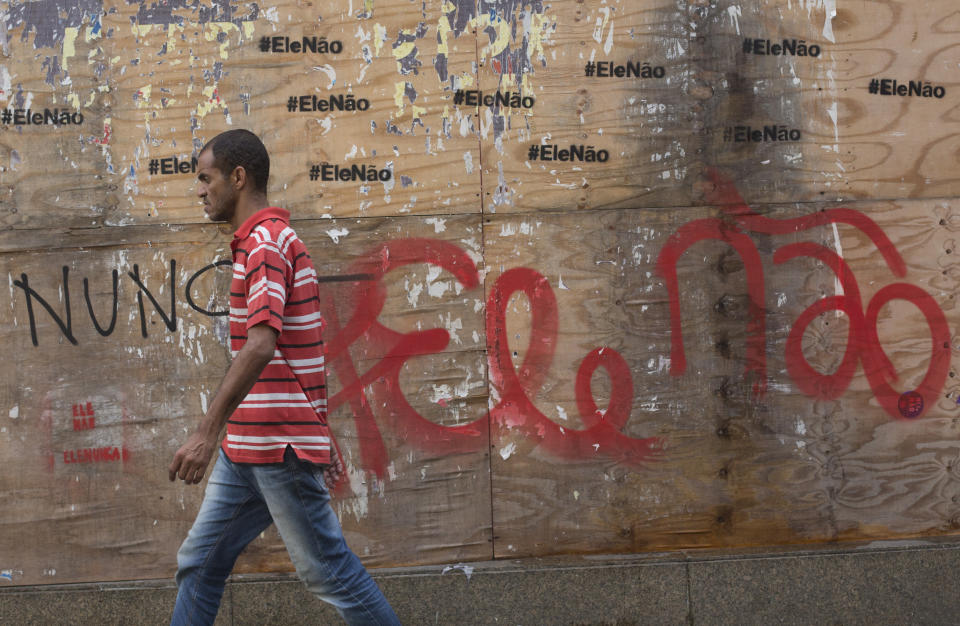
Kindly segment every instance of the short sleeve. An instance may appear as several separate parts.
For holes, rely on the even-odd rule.
[[[286,269],[287,261],[275,243],[269,240],[261,240],[254,245],[247,258],[247,272],[245,281],[247,304],[247,330],[264,322],[281,334],[283,326],[283,313],[287,299],[286,278]]]

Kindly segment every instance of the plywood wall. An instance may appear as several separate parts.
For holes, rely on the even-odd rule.
[[[177,549],[199,507],[201,489],[167,482],[165,467],[211,398],[228,362],[225,298],[230,230],[205,222],[194,195],[192,160],[206,140],[229,128],[252,128],[272,151],[271,201],[290,209],[318,267],[328,325],[332,420],[350,471],[333,500],[352,546],[370,567],[573,553],[615,553],[946,535],[960,531],[960,308],[960,14],[953,0],[605,0],[601,2],[345,0],[299,2],[37,0],[3,3],[0,74],[0,267],[9,279],[0,304],[0,585],[172,577]],[[291,565],[275,532],[254,543],[237,568],[245,572],[289,570]],[[366,180],[338,180],[335,168],[363,167]]]

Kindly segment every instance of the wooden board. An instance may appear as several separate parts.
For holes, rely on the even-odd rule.
[[[275,171],[285,175],[275,188],[286,205],[319,215],[400,215],[405,214],[634,206],[683,206],[691,203],[706,165],[721,164],[737,171],[735,180],[750,201],[948,196],[956,192],[955,102],[950,71],[956,64],[954,7],[946,0],[911,6],[876,0],[864,12],[828,12],[826,3],[727,2],[679,8],[672,2],[624,3],[592,7],[575,4],[490,15],[465,2],[411,12],[403,2],[351,13],[348,1],[310,10],[287,2],[266,13],[237,10],[230,16],[184,8],[76,13],[64,21],[52,8],[10,22],[10,89],[3,94],[8,105],[64,106],[83,117],[82,125],[60,127],[7,124],[6,222],[15,226],[163,223],[201,221],[189,198],[189,177],[172,173],[215,133],[238,124],[261,132],[275,153]],[[370,103],[368,111],[289,111],[288,101],[351,97]],[[311,180],[311,174],[334,179],[339,165],[391,171],[389,181]],[[337,54],[288,52],[290,41],[303,44],[304,39],[342,46]],[[785,41],[817,50],[816,56],[770,52]],[[63,164],[54,185],[38,174],[41,162]],[[498,94],[521,95],[521,104],[485,105]],[[594,163],[558,153],[572,145],[599,160]],[[910,88],[913,80],[921,95],[882,95]],[[488,181],[479,204],[481,170]]]
[[[484,173],[484,211],[493,212],[689,205],[693,196],[687,169],[697,164],[698,101],[685,92],[691,71],[686,13],[670,0],[645,2],[618,0],[608,3],[563,3],[516,7],[516,14],[491,14],[478,17],[478,27],[486,36],[480,39],[479,90],[494,106],[480,102]],[[496,95],[517,94],[530,99],[530,107],[499,104]]]
[[[954,1],[940,0],[918,4],[871,0],[847,6],[839,2],[722,1],[703,8],[691,49],[698,72],[695,83],[712,94],[704,101],[705,161],[735,170],[735,182],[750,202],[956,196],[958,192],[958,97],[956,69],[960,54],[955,45],[959,26]]]
[[[230,16],[175,4],[148,12],[129,6],[58,22],[56,5],[49,3],[11,23],[8,36],[18,43],[6,71],[13,87],[0,96],[13,111],[33,102],[35,107],[63,105],[84,117],[81,127],[6,124],[3,148],[10,159],[0,183],[9,185],[3,223],[18,228],[203,222],[192,195],[193,160],[206,141],[227,128],[247,127],[261,135],[273,154],[274,197],[288,207],[310,216],[452,214],[479,211],[480,159],[475,120],[451,108],[452,86],[473,75],[476,51],[472,32],[440,44],[437,34],[449,20],[441,8],[426,9],[412,21],[406,3],[385,5],[373,15],[358,17],[348,14],[349,1],[309,10],[292,1],[264,10],[238,10]],[[39,74],[46,62],[66,69],[56,74]],[[43,164],[58,163],[56,177],[43,176]],[[53,33],[48,37],[31,37],[35,30]],[[319,50],[304,53],[305,41]]]
[[[594,553],[944,535],[960,529],[958,455],[960,227],[957,70],[960,17],[953,2],[745,0],[609,0],[603,3],[358,2],[168,3],[37,0],[8,6],[0,52],[0,211],[0,263],[9,285],[0,303],[0,418],[1,581],[24,584],[167,577],[202,494],[164,479],[167,464],[227,368],[223,297],[230,228],[205,223],[194,197],[193,157],[220,130],[248,126],[263,137],[272,155],[271,200],[291,210],[322,277],[333,420],[350,473],[333,502],[352,547],[371,566],[441,563],[574,552]],[[238,563],[240,573],[290,569],[280,538],[267,532]],[[328,180],[336,166],[390,171],[389,180]],[[33,113],[66,109],[70,124],[33,124]],[[330,110],[351,97],[367,110]]]
[[[228,364],[226,319],[202,313],[222,310],[229,276],[211,264],[228,256],[228,239],[209,226],[172,229],[153,227],[152,244],[114,246],[102,241],[92,246],[0,254],[0,263],[12,282],[0,314],[0,335],[9,355],[0,368],[3,423],[0,427],[0,456],[7,468],[0,479],[0,493],[7,512],[0,549],[18,584],[172,576],[176,550],[198,508],[202,489],[167,483],[166,466],[212,395]],[[478,218],[462,217],[439,221],[430,218],[301,221],[294,223],[316,258],[327,306],[332,423],[349,469],[349,478],[334,500],[352,546],[371,566],[490,558],[490,539],[485,370],[481,314],[482,291],[468,250],[479,232]],[[251,547],[237,571],[273,571],[291,568],[275,532]],[[353,328],[349,320],[364,318],[367,332],[347,341],[337,327]],[[356,389],[343,391],[354,376],[372,376]],[[379,306],[367,296],[380,286],[386,298]],[[68,331],[61,330],[39,299],[47,303]],[[391,255],[396,269],[382,264],[384,250]],[[171,297],[175,298],[176,328],[172,326]],[[101,335],[88,312],[87,300],[102,331]],[[141,318],[137,292],[142,294],[145,315]],[[112,272],[118,272],[115,306]],[[147,291],[140,291],[131,273],[137,275]],[[393,540],[402,529],[408,540]],[[34,318],[26,306],[28,289]]]
[[[499,216],[487,219],[486,257],[511,259],[487,277],[488,310],[499,292],[505,300],[503,337],[488,337],[492,385],[494,520],[498,558],[571,552],[625,552],[698,547],[739,546],[938,534],[955,530],[958,446],[950,438],[959,417],[956,279],[952,272],[956,234],[953,204],[938,201],[855,203],[845,215],[829,205],[780,205],[770,212],[771,221],[745,225],[736,237],[734,221],[721,210],[600,211],[587,226],[576,212],[531,216]],[[789,338],[799,330],[799,355],[821,375],[837,371],[851,334],[848,317],[831,309],[813,316],[808,327],[799,320],[809,306],[837,294],[836,276],[822,261],[775,256],[776,251],[841,255],[854,277],[839,289],[858,293],[864,312],[892,294],[898,297],[876,311],[879,342],[899,375],[888,392],[873,390],[884,378],[863,368],[879,361],[876,341],[852,338],[855,362],[849,383],[830,386],[803,373]],[[674,371],[672,312],[661,259],[669,257],[671,235],[707,230],[722,216],[728,238],[691,243],[676,263],[686,371]],[[757,277],[764,287],[761,344],[766,364],[749,370],[752,339],[748,268],[758,268]],[[857,217],[855,222],[814,226],[792,221],[782,233],[769,233],[773,226],[808,215]],[[610,371],[582,369],[598,348],[608,355]],[[901,277],[888,268],[876,244],[905,263]],[[603,418],[588,413],[586,380]],[[912,402],[914,389],[923,396],[922,413]],[[931,317],[930,327],[912,302],[919,302]],[[552,361],[542,355],[544,344],[556,349]],[[498,359],[497,340],[506,342],[506,356]],[[922,384],[929,365],[937,382]],[[606,430],[595,425],[608,418],[614,426]]]

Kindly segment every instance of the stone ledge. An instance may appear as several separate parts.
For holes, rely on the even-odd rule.
[[[876,542],[870,544],[813,546],[796,549],[678,552],[636,555],[579,556],[381,569],[372,572],[404,623],[533,624],[805,624],[821,622],[852,624],[954,623],[960,613],[960,541],[937,539],[926,541]],[[0,621],[7,623],[68,623],[167,624],[176,592],[173,582],[156,580],[86,584],[0,588]],[[308,594],[293,574],[234,576],[229,583],[217,624],[339,623],[334,611]]]

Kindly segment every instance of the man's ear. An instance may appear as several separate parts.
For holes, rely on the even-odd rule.
[[[231,173],[230,181],[238,192],[240,190],[248,183],[247,174],[244,167],[237,165]]]

